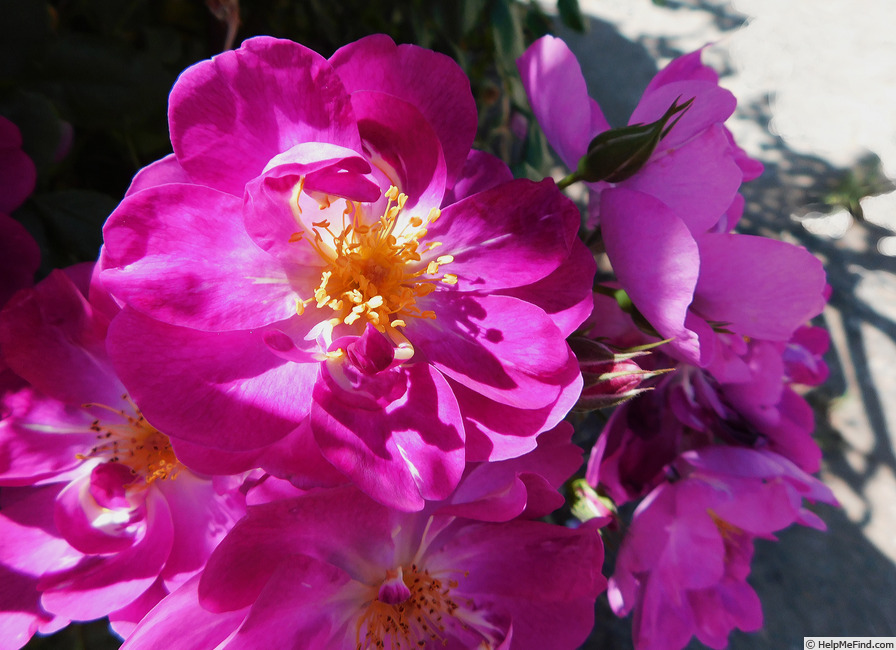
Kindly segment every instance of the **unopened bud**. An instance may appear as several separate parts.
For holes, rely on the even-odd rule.
[[[572,497],[571,512],[579,521],[585,522],[597,519],[600,527],[615,523],[616,519],[616,506],[608,497],[601,496],[589,485],[585,479],[576,479],[571,483]]]
[[[600,342],[585,338],[576,337],[569,340],[570,347],[578,359],[584,382],[582,393],[573,410],[584,412],[615,406],[652,388],[641,386],[644,381],[670,371],[671,369],[648,370],[642,369],[634,359],[649,354],[649,349],[666,341],[627,350],[614,350]]]
[[[693,98],[679,105],[678,97],[661,118],[649,124],[638,124],[607,130],[597,135],[590,143],[586,154],[580,159],[576,174],[579,180],[590,182],[604,181],[619,182],[631,177],[646,164],[661,139],[665,137],[692,104]]]

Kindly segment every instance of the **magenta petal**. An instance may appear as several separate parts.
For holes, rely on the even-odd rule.
[[[169,101],[169,122],[173,147],[179,163],[194,181],[240,197],[247,182],[260,174],[271,158],[301,142],[327,142],[360,151],[360,143],[348,96],[338,76],[320,55],[294,42],[266,37],[245,40],[238,50],[229,51],[195,65],[183,72],[172,90]]]
[[[33,288],[17,294],[0,315],[0,344],[4,351],[5,360],[14,371],[42,392],[75,405],[93,402],[112,404],[119,402],[122,390],[106,355],[104,340],[108,323],[105,316],[95,311],[75,285],[63,271],[55,270],[43,281]]]
[[[445,208],[440,218],[428,230],[427,238],[445,243],[423,258],[424,262],[449,253],[454,260],[441,269],[458,277],[457,288],[464,291],[489,291],[529,284],[547,276],[568,259],[572,246],[571,235],[576,232],[579,216],[574,204],[561,194],[552,181],[548,180],[538,183],[525,180],[517,180],[477,194]]]
[[[164,498],[156,491],[151,489],[147,492],[146,503],[145,535],[128,549],[111,556],[87,556],[74,567],[57,573],[44,575],[39,586],[44,591],[42,602],[47,609],[74,620],[88,620],[101,617],[124,606],[138,597],[154,583],[170,552],[173,539],[173,528],[170,512]]]
[[[553,386],[561,386],[561,392],[554,403],[538,408],[523,408],[497,402],[457,383],[452,381],[452,387],[464,417],[467,448],[467,462],[480,461],[496,461],[517,457],[533,450],[536,444],[535,436],[554,426],[566,416],[580,395],[582,382],[578,361],[570,349],[566,373],[551,377],[544,386],[544,390],[553,390]]]
[[[165,434],[217,449],[247,451],[260,448],[281,438],[294,429],[307,414],[317,364],[300,364],[284,361],[269,351],[259,331],[208,333],[168,325],[155,321],[126,308],[114,320],[109,329],[108,347],[123,381],[148,421]]]
[[[502,294],[512,296],[541,307],[558,327],[564,336],[568,336],[586,320],[593,310],[593,298],[592,289],[596,267],[596,262],[592,253],[587,247],[577,241],[572,244],[572,249],[566,261],[548,276],[529,285],[503,290]]]
[[[491,476],[485,467],[499,463],[488,463],[480,465],[462,481],[459,487],[451,496],[450,502],[439,510],[440,514],[454,515],[476,520],[496,522],[508,521],[520,515],[525,509],[528,498],[527,485],[518,477],[516,472],[507,473],[499,469],[490,474],[507,474],[503,476]],[[504,478],[503,482],[495,479]]]
[[[693,488],[706,488],[688,485],[675,493],[677,504],[676,518],[665,525],[663,546],[657,563],[678,588],[685,589],[709,587],[717,583],[724,573],[724,545],[719,531],[712,519],[704,512],[692,516],[681,506],[681,501],[694,498],[699,499],[701,495],[692,496]],[[647,531],[638,531],[638,535],[647,535]],[[648,516],[644,510],[640,517]]]
[[[806,472],[813,473],[820,470],[822,452],[812,435],[815,425],[815,412],[802,397],[791,389],[786,389],[777,408],[781,418],[766,430],[769,440],[769,449],[785,457]]]
[[[491,154],[474,149],[470,151],[460,176],[445,197],[443,205],[448,205],[479,192],[490,189],[513,179],[513,174],[507,165],[499,158]]]
[[[238,522],[212,555],[203,574],[199,592],[202,605],[213,611],[229,611],[247,606],[256,600],[284,556],[304,554],[328,561],[364,581],[373,581],[383,578],[376,568],[384,565],[393,566],[395,550],[392,536],[394,520],[386,508],[369,500],[352,487],[315,491],[296,499],[284,499],[250,508],[247,517]]]
[[[0,639],[5,650],[16,650],[25,646],[35,633],[51,634],[65,627],[70,622],[63,618],[55,617],[43,609],[39,601],[40,594],[36,588],[37,581],[33,577],[16,572],[0,565]]]
[[[637,174],[625,182],[625,188],[643,192],[659,199],[684,221],[695,235],[705,232],[716,224],[735,199],[742,180],[742,173],[729,151],[729,141],[721,126],[714,126],[683,146],[655,154]]]
[[[551,383],[561,375],[565,376],[570,353],[560,332],[541,309],[511,297],[492,295],[480,296],[462,293],[439,292],[431,295],[429,301],[437,315],[435,320],[411,320],[406,329],[407,337],[432,365],[452,379],[493,400],[521,408],[536,409],[552,404],[560,393],[561,387]]]
[[[330,487],[343,485],[349,482],[349,478],[332,465],[322,454],[313,434],[310,421],[306,418],[298,428],[279,441],[269,446],[259,458],[256,465],[263,468],[273,476],[287,480],[293,485],[302,489],[308,489],[316,487]]]
[[[128,508],[132,505],[129,501],[127,487],[137,480],[134,473],[128,466],[115,462],[106,462],[94,467],[90,474],[89,494],[102,509]]]
[[[695,624],[693,611],[686,599],[680,596],[681,590],[677,583],[666,576],[656,573],[652,573],[644,578],[641,601],[635,611],[632,624],[632,633],[635,647],[641,650],[667,650],[671,648],[684,649],[694,632]]]
[[[821,312],[824,306],[825,275],[820,261],[804,249],[791,244],[763,237],[738,234],[707,234],[698,239],[701,267],[692,309],[708,320],[721,322],[738,334],[766,340],[787,341],[796,329]]]
[[[136,599],[124,607],[109,614],[110,629],[119,636],[126,639],[130,637],[139,622],[164,598],[169,594],[161,579],[157,579],[150,588],[145,591]]]
[[[499,403],[452,380],[452,388],[464,417],[467,447],[467,462],[499,461],[520,456],[533,450],[536,445],[535,436],[547,427],[552,407],[548,406],[537,409],[528,409]]]
[[[700,360],[699,341],[695,333],[686,327],[685,321],[701,268],[700,254],[697,244],[684,222],[666,206],[654,197],[622,188],[612,188],[601,194],[601,231],[609,258],[620,283],[640,311],[661,336],[676,339],[677,348],[696,366]]]
[[[270,171],[247,183],[242,215],[246,231],[256,245],[262,250],[277,258],[282,266],[292,272],[300,272],[303,264],[317,268],[315,279],[313,270],[304,284],[316,287],[324,261],[307,243],[295,240],[294,236],[298,233],[313,239],[314,222],[321,219],[317,206],[303,213],[296,209],[296,189],[301,187],[305,194],[312,193],[355,201],[376,201],[382,192],[369,175],[370,167],[367,161],[351,151],[334,145],[319,143],[307,143],[296,146],[276,158]]]
[[[500,524],[468,525],[427,561],[428,568],[463,566],[469,569],[458,590],[473,599],[492,603],[492,608],[509,616],[513,623],[516,647],[526,650],[540,650],[544,648],[575,648],[581,644],[592,628],[594,599],[607,586],[599,568],[603,559],[603,548],[596,530],[588,526],[572,530],[539,522],[516,521]]]
[[[279,262],[253,244],[242,225],[241,200],[202,186],[175,184],[147,189],[126,198],[103,227],[108,269],[102,273],[102,282],[114,295],[140,311],[170,323],[210,331],[258,327],[287,318],[296,313],[296,297]]]
[[[69,484],[60,493],[56,503],[54,520],[59,531],[72,547],[85,554],[117,553],[130,548],[134,543],[138,532],[128,513],[130,508],[125,495],[123,480],[133,479],[127,467],[116,463],[99,465],[94,471],[98,476],[97,484],[107,483],[112,492],[116,493],[112,499],[104,499],[102,493],[110,490],[99,491],[101,499],[96,499],[92,494],[94,481],[87,475]],[[114,510],[122,515],[122,521],[101,525],[96,524],[103,513],[110,513]],[[111,468],[105,472],[97,470]],[[109,476],[116,473],[117,477]]]
[[[47,572],[56,570],[61,566],[70,566],[78,562],[83,556],[62,539],[54,523],[54,511],[56,498],[65,484],[56,483],[36,488],[27,487],[17,488],[4,486],[0,491],[0,553],[4,560],[4,565],[29,576],[39,576]]]
[[[439,206],[443,198],[447,182],[445,161],[437,135],[418,109],[411,104],[385,93],[369,91],[360,91],[352,93],[352,104],[357,118],[361,136],[373,159],[393,185],[408,196],[406,210],[411,213],[417,205],[423,207],[417,210],[420,217],[425,217],[431,207]]]
[[[14,293],[20,289],[31,285],[34,280],[34,275],[40,263],[40,251],[38,245],[28,231],[18,222],[5,214],[0,213],[0,279],[0,308],[4,305]]]
[[[477,114],[468,79],[459,66],[447,56],[413,45],[396,45],[389,37],[381,34],[360,39],[337,50],[330,60],[349,93],[371,90],[396,96],[416,107],[430,124],[441,142],[449,179],[455,178],[460,172],[472,145],[476,130]]]
[[[497,600],[503,597],[514,597],[546,602],[587,595],[596,596],[605,588],[606,582],[598,569],[603,557],[602,541],[596,530],[588,526],[572,529],[543,523],[517,520],[505,523],[468,525],[461,529],[439,550],[429,557],[428,568],[432,569],[441,565],[469,567],[469,572],[462,584],[463,592],[469,594],[488,594]],[[544,549],[550,547],[550,555],[544,555]],[[590,560],[597,560],[597,566],[591,564]],[[582,558],[589,558],[589,563],[582,562]],[[520,571],[519,567],[526,567],[527,571]]]
[[[565,422],[538,437],[538,447],[531,452],[509,460],[469,464],[462,480],[450,499],[450,504],[439,512],[490,521],[506,521],[519,515],[525,509],[532,510],[528,514],[536,517],[545,515],[554,510],[563,501],[557,490],[581,465],[582,457],[581,448],[571,442],[572,426]]]
[[[316,650],[332,646],[333,641],[345,635],[339,627],[346,624],[346,616],[351,615],[354,603],[342,601],[354,586],[358,599],[363,598],[364,586],[359,584],[352,585],[351,577],[340,568],[304,555],[293,555],[283,559],[249,611],[245,621],[233,638],[220,647],[236,650],[266,650],[280,645],[284,639],[290,639],[291,650]]]
[[[375,500],[400,510],[413,511],[422,509],[425,499],[441,499],[447,497],[458,483],[464,466],[463,426],[451,389],[440,374],[425,364],[412,364],[401,371],[406,373],[407,392],[383,408],[355,401],[352,394],[329,380],[315,385],[311,422],[315,437],[325,458]],[[400,372],[394,370],[374,377]]]
[[[37,177],[36,169],[33,160],[21,149],[22,141],[20,131],[16,125],[5,117],[0,116],[0,213],[10,213],[22,204],[34,189]]]
[[[10,392],[4,395],[0,404],[6,415],[0,422],[0,482],[4,485],[30,485],[40,480],[71,470],[82,462],[75,456],[88,450],[96,442],[96,434],[89,429],[94,417],[79,406],[69,406],[39,393],[30,388],[24,388],[16,392]]]
[[[240,476],[205,478],[199,477],[187,471],[182,471],[172,480],[157,481],[154,485],[164,494],[171,514],[174,532],[174,541],[161,576],[166,586],[172,590],[204,567],[211,553],[236,522],[246,514],[245,496],[239,490],[243,480]]]
[[[552,36],[544,36],[531,45],[517,62],[521,77],[533,111],[550,144],[557,152],[568,168],[575,170],[592,137],[610,128],[596,102],[590,98],[578,61],[562,40]]]
[[[672,61],[656,74],[647,87],[644,94],[647,94],[666,84],[681,81],[703,81],[717,84],[719,79],[718,73],[712,68],[701,63],[702,48],[677,58]]]
[[[125,196],[129,196],[141,190],[160,185],[175,183],[191,183],[190,178],[177,161],[173,153],[154,162],[138,171],[127,190]]]
[[[679,99],[679,104],[693,98],[694,102],[659,145],[659,151],[680,146],[713,125],[723,123],[733,112],[736,106],[736,99],[732,93],[720,87],[714,82],[695,80],[671,82],[663,85],[644,95],[630,118],[629,124],[653,122],[661,117],[675,101]]]
[[[236,474],[249,471],[259,466],[258,460],[264,449],[255,449],[247,451],[235,451],[215,449],[204,445],[190,442],[186,440],[175,438],[171,440],[172,447],[178,460],[190,470],[198,474],[213,475]]]
[[[222,613],[213,613],[203,608],[199,603],[197,591],[200,577],[196,576],[156,605],[139,624],[122,647],[125,650],[157,650],[161,645],[168,650],[191,650],[215,648],[235,630],[245,618],[248,608]]]

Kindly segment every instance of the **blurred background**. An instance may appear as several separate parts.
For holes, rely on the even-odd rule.
[[[481,115],[476,146],[501,156],[519,176],[540,178],[551,173],[555,161],[529,113],[513,62],[532,40],[548,32],[563,36],[580,58],[590,90],[613,126],[623,126],[652,75],[672,58],[709,44],[704,56],[740,100],[729,126],[744,149],[765,164],[765,174],[743,188],[748,207],[740,229],[805,245],[825,262],[832,291],[829,307],[818,321],[832,333],[829,382],[807,395],[817,412],[817,435],[826,455],[822,479],[832,487],[843,508],[818,509],[830,530],[825,534],[797,527],[783,532],[778,543],[758,541],[751,580],[762,600],[767,624],[760,633],[731,635],[732,649],[803,648],[803,636],[896,636],[896,185],[896,43],[892,0],[623,0],[561,0],[541,3],[525,0],[65,0],[0,0],[0,113],[17,124],[38,171],[38,187],[15,215],[41,243],[41,277],[54,268],[94,259],[101,243],[101,227],[138,169],[170,152],[166,120],[167,95],[180,70],[257,34],[293,38],[327,56],[347,42],[377,31],[454,56],[469,75]],[[71,627],[51,637],[34,639],[27,648],[104,649],[118,646],[103,621]],[[599,602],[595,630],[583,648],[631,648],[629,621],[614,618],[604,600]]]

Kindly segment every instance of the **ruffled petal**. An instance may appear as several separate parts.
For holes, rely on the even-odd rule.
[[[445,55],[413,45],[396,45],[387,35],[372,35],[346,45],[336,51],[330,61],[349,93],[370,90],[393,95],[415,106],[431,125],[441,143],[450,186],[460,172],[472,145],[477,126],[477,114],[468,79],[459,66]]]
[[[168,650],[193,650],[218,647],[243,621],[248,611],[248,607],[221,613],[208,611],[200,605],[197,592],[200,576],[196,576],[163,600],[150,611],[131,634],[122,648],[128,650],[156,650],[162,645]]]
[[[6,361],[13,370],[40,391],[70,404],[79,405],[90,402],[115,403],[120,399],[122,388],[106,355],[104,340],[108,323],[105,316],[94,309],[64,271],[56,270],[34,288],[19,293],[0,314],[0,341]]]
[[[413,319],[406,327],[406,336],[429,363],[455,381],[498,402],[526,409],[536,409],[554,403],[564,386],[553,383],[560,377],[566,378],[569,359],[569,349],[559,331],[547,315],[539,308],[511,297],[493,295],[480,296],[472,294],[440,292],[431,295],[428,301],[437,315],[435,320]]]
[[[171,512],[174,534],[172,548],[161,575],[167,588],[173,590],[203,568],[211,553],[225,535],[246,512],[245,497],[239,490],[242,480],[238,476],[209,478],[199,477],[188,471],[182,471],[171,480],[158,481],[154,484],[164,496]]]
[[[257,449],[280,439],[296,427],[308,413],[312,386],[317,372],[317,364],[291,363],[271,353],[258,331],[206,333],[159,323],[130,309],[124,309],[110,326],[107,344],[121,377],[131,396],[152,425],[167,435],[217,449],[243,451]]]
[[[247,516],[239,522],[212,555],[202,575],[199,592],[201,604],[211,611],[230,611],[244,607],[254,602],[276,570],[281,558],[290,555],[307,555],[340,567],[363,582],[372,583],[383,579],[381,566],[394,566],[393,514],[387,508],[369,500],[352,486],[311,492],[299,498],[278,500],[270,503],[251,507]]]
[[[443,242],[434,252],[424,255],[423,264],[447,254],[454,259],[439,270],[457,275],[457,290],[484,292],[530,284],[546,277],[568,260],[572,246],[570,236],[578,228],[579,214],[573,203],[560,193],[553,181],[547,180],[537,184],[526,180],[517,180],[475,195],[445,208],[439,218],[428,230],[427,239]],[[587,266],[575,271],[587,275],[589,270]]]
[[[222,644],[220,649],[247,650],[264,650],[281,645],[284,639],[290,639],[293,650],[314,650],[327,647],[345,647],[337,641],[346,635],[342,627],[352,613],[353,595],[358,600],[362,599],[367,590],[340,568],[304,555],[293,555],[283,559],[249,611],[248,615],[233,638]]]
[[[513,180],[513,174],[507,165],[499,158],[489,153],[474,149],[470,151],[460,176],[450,190],[446,193],[443,205],[449,205],[479,192],[491,189],[503,183]]]
[[[639,310],[662,337],[675,339],[674,346],[695,365],[700,365],[700,347],[697,335],[686,326],[686,318],[700,271],[700,256],[698,246],[684,222],[655,197],[621,188],[605,190],[601,197],[601,232],[608,256],[621,285]]]
[[[191,180],[172,153],[139,170],[132,180],[125,194],[126,197],[144,189],[161,185],[173,183],[191,183]]]
[[[372,91],[357,91],[352,94],[352,105],[356,115],[362,139],[369,150],[372,163],[385,173],[391,184],[408,196],[405,211],[410,212],[416,211],[424,218],[431,207],[439,206],[442,202],[448,180],[445,161],[438,136],[429,123],[415,106],[387,93]]]
[[[345,389],[334,375],[344,372],[339,361],[332,361],[327,364],[336,366],[331,370],[323,368],[324,380],[315,385],[311,422],[315,437],[325,458],[374,499],[399,510],[416,511],[423,507],[425,499],[441,499],[447,497],[459,481],[464,465],[463,425],[451,389],[438,372],[424,364],[413,364],[405,368],[379,373],[367,379],[363,388],[374,391],[382,384],[384,390],[391,391],[398,374],[402,377],[402,390],[395,397],[389,396],[377,403]]]
[[[596,261],[591,251],[579,241],[573,241],[570,254],[566,261],[548,276],[529,285],[503,290],[501,294],[515,297],[541,307],[558,327],[564,336],[569,336],[586,320],[593,310],[593,297],[592,290],[596,268]]]
[[[720,322],[739,334],[764,340],[787,341],[797,329],[822,311],[825,301],[823,294],[826,281],[822,263],[802,247],[764,237],[739,234],[707,234],[697,239],[700,258],[700,276],[696,286],[692,309],[708,320]]]
[[[575,56],[561,39],[551,36],[544,36],[531,45],[517,62],[521,77],[533,111],[550,144],[557,152],[568,168],[575,170],[581,157],[586,153],[589,142],[597,134],[610,128],[596,102],[589,97],[584,77]]]
[[[122,202],[106,223],[104,233],[107,269],[101,274],[102,282],[114,295],[139,311],[169,323],[210,331],[258,327],[287,318],[296,313],[297,298],[280,263],[253,243],[242,226],[241,201],[234,197],[202,186],[176,184],[159,186],[133,194]]]
[[[243,42],[241,47],[196,64],[181,74],[169,97],[169,123],[173,147],[177,160],[193,181],[241,197],[246,183],[260,173],[274,156],[301,142],[327,142],[360,151],[360,142],[348,95],[340,79],[323,57],[297,43],[266,37],[256,37]]]
[[[43,591],[42,603],[48,610],[75,620],[88,620],[104,616],[126,605],[138,597],[155,582],[170,552],[173,539],[173,528],[170,512],[164,498],[156,490],[148,490],[146,501],[145,535],[127,549],[111,556],[97,555],[86,556],[76,565],[66,570],[44,575],[38,586]]]
[[[61,475],[72,470],[81,462],[75,455],[88,451],[96,441],[96,433],[90,430],[94,417],[80,406],[69,406],[26,387],[4,395],[1,404],[7,415],[0,423],[0,482],[4,485],[30,485],[42,480]]]
[[[734,201],[742,180],[742,172],[729,152],[729,142],[721,126],[713,126],[683,146],[654,155],[640,171],[624,183],[625,188],[643,192],[659,199],[681,218],[695,235],[705,232],[714,226]]]

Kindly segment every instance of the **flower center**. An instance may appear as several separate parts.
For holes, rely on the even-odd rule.
[[[127,408],[118,409],[104,404],[85,404],[84,407],[90,409],[101,409],[117,416],[112,422],[107,419],[95,419],[89,428],[96,433],[97,443],[85,454],[77,454],[77,458],[81,460],[92,458],[123,464],[129,468],[134,476],[142,478],[147,485],[156,480],[174,479],[183,466],[175,456],[169,438],[150,425],[127,394],[123,394],[121,399],[126,402]]]
[[[427,232],[427,226],[438,219],[440,212],[437,208],[431,209],[426,219],[415,216],[405,219],[399,229],[399,217],[408,197],[393,186],[385,193],[388,200],[384,215],[371,225],[362,223],[357,204],[349,201],[343,213],[341,230],[335,232],[327,219],[312,223],[313,238],[307,238],[303,232],[293,233],[290,242],[307,241],[325,263],[320,282],[312,297],[299,303],[298,313],[303,313],[306,305],[315,301],[318,309],[327,307],[335,312],[331,324],[371,323],[380,332],[394,334],[395,328],[405,326],[407,318],[435,318],[435,312],[422,309],[415,303],[435,290],[438,281],[451,285],[458,281],[454,274],[438,274],[439,266],[453,261],[452,255],[443,255],[423,266],[420,257],[438,246],[440,242],[421,243]],[[299,183],[295,205],[300,214],[298,198],[302,190]]]
[[[407,567],[388,572],[385,580],[378,590],[377,597],[368,604],[357,624],[356,644],[358,650],[379,649],[421,648],[429,646],[430,642],[444,644],[450,618],[455,616],[459,606],[451,596],[451,590],[459,586],[456,579],[443,580],[430,574],[428,570],[419,568],[415,563]]]

